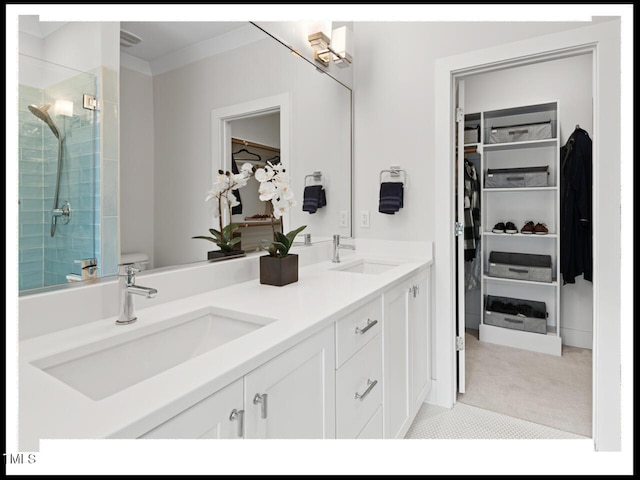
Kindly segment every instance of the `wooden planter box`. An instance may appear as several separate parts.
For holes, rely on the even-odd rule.
[[[260,283],[275,286],[283,286],[298,281],[298,254],[290,254],[282,258],[267,256],[260,256]]]

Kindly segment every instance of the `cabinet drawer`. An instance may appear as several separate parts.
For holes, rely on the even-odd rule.
[[[356,438],[382,403],[382,335],[377,335],[341,367],[336,373],[336,438]]]
[[[357,438],[360,439],[383,439],[383,425],[382,406],[380,406],[369,421],[358,435]]]
[[[372,301],[344,317],[336,322],[336,369],[341,366],[356,352],[364,345],[376,336],[381,330],[382,309],[380,297]]]

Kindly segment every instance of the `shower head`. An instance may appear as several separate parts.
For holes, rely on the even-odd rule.
[[[56,137],[56,138],[60,139],[60,133],[53,121],[48,113],[48,109],[52,106],[48,103],[39,107],[35,105],[29,105],[28,108],[31,112],[50,127]]]

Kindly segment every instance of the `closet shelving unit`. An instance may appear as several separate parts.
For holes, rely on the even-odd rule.
[[[481,222],[482,236],[481,244],[482,256],[481,309],[480,340],[555,355],[561,355],[562,345],[560,334],[560,234],[560,178],[558,102],[547,103],[487,111],[465,116],[465,125],[481,124],[479,143],[465,145],[465,151],[474,147],[480,155]],[[547,334],[542,334],[484,324],[487,295],[545,302],[547,311]],[[552,282],[543,282],[498,278],[489,275],[489,256],[491,251],[550,255],[552,260]],[[542,187],[507,188],[485,188],[487,169],[549,166],[548,186]],[[552,139],[520,141],[505,143],[488,143],[490,128],[531,123],[551,120]],[[545,235],[519,233],[526,221],[545,224],[550,232]],[[492,233],[494,224],[513,222],[518,229],[517,234]]]

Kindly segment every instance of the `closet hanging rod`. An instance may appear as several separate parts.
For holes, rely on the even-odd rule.
[[[232,138],[231,141],[233,144],[237,144],[251,147],[258,148],[274,152],[279,154],[280,153],[280,149],[278,148],[265,145],[249,141],[236,138]]]
[[[397,177],[399,177],[401,174],[404,175],[403,183],[406,183],[406,177],[407,179],[406,171],[400,168],[401,167],[391,166],[390,169],[385,169],[380,171],[380,183],[382,183],[382,178],[384,173],[389,173],[392,178]]]

